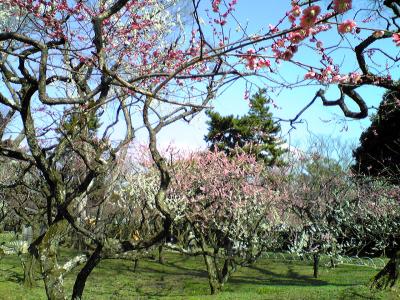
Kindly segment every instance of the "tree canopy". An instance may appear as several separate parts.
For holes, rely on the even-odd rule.
[[[376,1],[376,5],[368,7],[363,1],[335,0],[328,4],[321,0],[305,1],[289,0],[283,12],[274,12],[280,8],[266,3],[277,18],[262,21],[260,28],[245,25],[235,14],[240,11],[237,0],[188,1],[187,13],[182,10],[182,0],[28,0],[1,0],[0,9],[0,157],[16,164],[20,172],[0,182],[1,190],[15,191],[16,186],[44,195],[32,199],[38,207],[36,217],[45,223],[44,231],[36,236],[29,248],[30,255],[38,260],[48,299],[65,299],[69,293],[65,291],[63,278],[79,264],[83,265],[76,277],[72,292],[72,299],[81,299],[87,278],[101,259],[132,253],[163,243],[175,219],[166,197],[174,174],[160,150],[157,140],[162,128],[181,120],[189,120],[209,106],[210,102],[237,81],[278,95],[280,91],[315,84],[324,86],[290,123],[294,123],[304,111],[319,98],[324,106],[338,106],[346,117],[358,119],[368,117],[368,106],[358,88],[363,86],[380,87],[399,94],[398,75],[399,58],[400,34],[400,6],[397,0]],[[126,159],[129,145],[143,127],[147,133],[148,148],[160,176],[154,198],[154,205],[163,222],[152,236],[138,240],[103,229],[108,224],[113,224],[110,206],[120,215],[126,208],[123,202],[114,201],[113,193],[121,175],[121,164]],[[260,158],[271,164],[276,163],[280,149],[264,146],[280,144],[277,138],[278,126],[271,121],[263,93],[259,92],[248,115],[231,121],[237,124],[230,146],[237,144],[236,137]],[[59,251],[69,231],[85,240],[89,251],[59,261]],[[339,98],[331,100],[324,94],[326,85],[336,86],[340,94]],[[207,210],[199,210],[208,218]],[[224,177],[218,170],[216,176]],[[144,155],[139,148],[137,155]],[[103,193],[99,195],[99,184]]]

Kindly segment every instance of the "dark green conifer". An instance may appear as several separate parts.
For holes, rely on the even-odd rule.
[[[356,162],[352,169],[357,173],[376,177],[381,176],[385,177],[395,183],[400,183],[400,93],[391,91],[385,94],[377,112],[372,118],[372,122],[369,128],[364,131],[360,138],[360,145],[353,153]]]
[[[248,153],[254,154],[258,160],[262,160],[266,165],[270,166],[282,163],[280,159],[281,155],[285,152],[281,146],[282,142],[278,137],[280,130],[280,126],[272,118],[272,114],[269,110],[270,99],[267,98],[265,90],[260,90],[250,98],[250,107],[249,112],[245,115],[240,117],[231,115],[227,116],[223,116],[217,112],[213,111],[207,111],[206,114],[211,119],[207,122],[209,126],[209,131],[205,139],[208,142],[210,150],[218,149],[225,152],[229,155],[238,148]]]

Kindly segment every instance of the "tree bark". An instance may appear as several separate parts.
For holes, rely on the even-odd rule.
[[[135,273],[139,264],[139,259],[136,258],[134,261],[133,273],[134,271]]]
[[[318,278],[319,264],[319,254],[314,254],[313,257],[313,274],[314,278]]]
[[[66,231],[68,226],[66,220],[61,220],[51,225],[48,230],[43,237],[39,246],[39,252],[38,250],[40,264],[46,291],[46,294],[49,300],[57,300],[66,299],[64,288],[63,277],[63,271],[60,267],[57,260],[57,253],[59,245],[61,238]]]
[[[160,246],[159,244],[158,251],[158,259],[160,264],[164,264],[165,262],[164,255],[164,251],[163,251],[164,249],[162,243]]]
[[[24,273],[23,284],[25,288],[31,288],[35,286],[36,284],[34,276],[36,261],[36,260],[35,256],[29,253],[26,261],[24,264]]]
[[[212,257],[207,255],[203,255],[205,262],[208,274],[210,289],[212,295],[216,294],[220,292],[224,284],[220,282],[219,277],[218,271],[213,258]]]
[[[34,275],[36,270],[35,269],[37,261],[37,259],[34,254],[29,252],[26,257],[27,257],[25,262],[24,260],[24,266],[23,264],[24,272],[23,284],[25,288],[31,288],[35,286],[36,286],[35,276]],[[35,220],[32,225],[32,239],[30,243],[38,238],[40,234],[40,226],[39,221]]]
[[[396,249],[392,254],[389,261],[381,271],[373,277],[370,284],[370,288],[375,289],[381,290],[393,287],[397,282],[399,277],[400,257],[400,249]]]
[[[103,246],[99,245],[92,254],[89,259],[79,273],[76,278],[73,289],[72,298],[74,300],[78,300],[82,299],[82,297],[85,286],[87,279],[92,271],[100,261],[101,257],[100,255],[101,253],[102,247]]]

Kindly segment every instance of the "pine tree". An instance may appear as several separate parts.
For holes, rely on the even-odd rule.
[[[250,153],[256,156],[258,160],[262,160],[266,165],[270,166],[282,163],[280,157],[285,151],[280,146],[282,143],[277,136],[280,131],[280,126],[272,120],[272,114],[269,110],[269,105],[270,101],[266,96],[265,90],[260,90],[250,98],[250,108],[248,113],[242,117],[230,115],[228,116],[223,116],[214,111],[207,111],[206,114],[210,119],[207,123],[209,126],[209,131],[204,141],[208,142],[210,150],[216,150],[224,151],[230,156],[235,149],[239,148],[248,153]]]
[[[356,162],[352,169],[359,174],[373,176],[381,176],[385,177],[394,183],[400,183],[400,97],[400,93],[391,91],[385,94],[377,112],[372,118],[372,122],[370,126],[360,137],[360,145],[353,153]]]

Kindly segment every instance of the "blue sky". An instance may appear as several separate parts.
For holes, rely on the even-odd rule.
[[[300,147],[306,147],[307,140],[314,135],[319,135],[328,136],[334,138],[339,138],[352,144],[357,144],[361,133],[368,127],[370,123],[369,118],[361,120],[355,120],[344,118],[342,113],[338,108],[332,107],[324,107],[320,101],[316,101],[301,117],[302,123],[295,125],[296,129],[291,129],[289,122],[281,122],[282,132],[282,138],[292,145]],[[189,123],[183,122],[178,122],[164,129],[160,134],[159,140],[162,145],[171,143],[179,147],[190,149],[204,148],[206,144],[203,139],[204,136],[207,132],[206,118],[203,113]],[[274,116],[284,119],[289,119],[294,117],[313,97],[318,88],[314,87],[300,88],[283,92],[276,100],[280,108],[271,110]],[[243,98],[244,85],[238,84],[213,102],[214,109],[223,115],[233,114],[238,115],[245,114],[248,110],[248,104]],[[371,88],[366,90],[368,104],[378,106],[383,93],[382,89]]]
[[[290,144],[301,147],[306,147],[307,141],[312,135],[321,135],[339,138],[352,144],[357,144],[361,133],[369,126],[370,122],[368,118],[360,121],[356,120],[346,119],[338,107],[324,107],[319,99],[302,116],[303,123],[296,125],[296,129],[291,130],[288,122],[282,122],[282,136]],[[284,13],[288,6],[290,1],[248,0],[239,0],[236,9],[236,15],[242,24],[247,24],[249,33],[261,28],[267,28],[269,24],[275,24]],[[206,118],[202,113],[189,124],[181,121],[163,130],[159,138],[161,145],[172,143],[179,147],[194,149],[206,147],[203,138],[207,131]],[[285,90],[278,95],[270,95],[280,108],[272,109],[274,116],[284,119],[292,118],[311,100],[320,87],[314,85],[290,90]],[[244,82],[238,82],[213,102],[214,109],[224,115],[230,114],[241,115],[248,111],[248,104],[243,98],[245,87]],[[369,106],[378,106],[384,90],[373,87],[364,87],[359,90]],[[299,53],[298,59],[304,61],[312,61],[313,58],[309,52]],[[333,98],[338,95],[337,87],[331,86],[326,94]],[[284,67],[283,72],[290,75],[299,71],[289,67]],[[333,35],[327,35],[324,40],[335,39]],[[355,65],[353,60],[352,65],[343,66],[352,69]],[[327,5],[330,1],[326,1],[320,5]],[[341,59],[346,60],[345,53]]]

